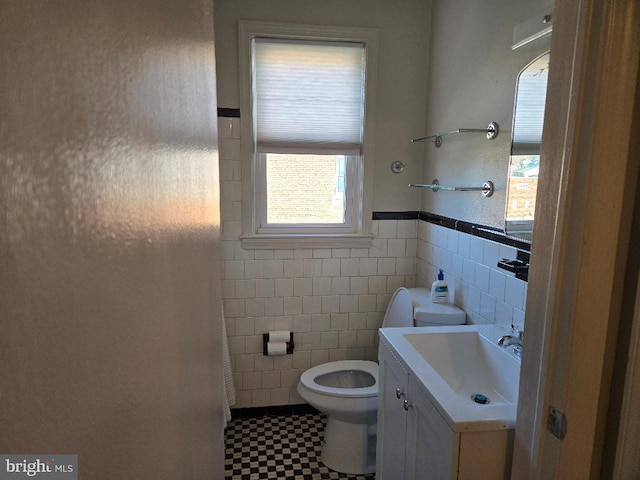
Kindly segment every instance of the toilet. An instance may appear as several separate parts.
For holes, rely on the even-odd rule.
[[[329,468],[338,472],[353,474],[366,474],[375,472],[375,458],[378,396],[378,364],[372,361],[354,360],[346,360],[326,363],[308,369],[301,375],[297,388],[299,395],[309,404],[327,416],[321,460]],[[424,288],[408,288],[401,287],[393,294],[386,311],[382,324],[382,328],[422,326],[457,325],[465,323],[465,313],[456,306],[449,304],[435,304],[431,302],[430,291]]]

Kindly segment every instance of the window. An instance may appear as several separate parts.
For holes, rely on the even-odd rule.
[[[251,248],[292,248],[302,246],[366,247],[370,242],[372,145],[375,69],[376,31],[371,29],[349,29],[240,22],[241,101],[243,161],[243,246]]]

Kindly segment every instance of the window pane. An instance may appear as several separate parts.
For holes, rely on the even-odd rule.
[[[511,155],[507,198],[511,201],[507,204],[506,221],[528,221],[533,220],[534,216],[540,155]]]
[[[345,157],[340,155],[307,155],[267,154],[266,165],[267,189],[267,224],[343,224],[345,219],[345,192],[342,186],[345,176]]]

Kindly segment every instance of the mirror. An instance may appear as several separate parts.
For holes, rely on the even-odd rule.
[[[530,242],[533,228],[540,153],[540,147],[545,106],[549,61],[549,52],[546,52],[527,65],[519,74],[516,89],[509,168],[506,199],[505,233]]]

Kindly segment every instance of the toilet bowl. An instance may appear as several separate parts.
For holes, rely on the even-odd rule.
[[[339,472],[353,474],[366,474],[375,472],[375,458],[378,390],[378,366],[377,362],[358,360],[345,360],[320,364],[305,371],[298,382],[297,391],[306,402],[327,416],[321,460],[329,468]],[[389,303],[382,324],[382,328],[420,326],[449,325],[463,324],[466,318],[464,312],[451,304],[432,304],[429,289],[415,288],[408,289],[403,287],[396,290]]]
[[[339,472],[348,473],[369,473],[375,470],[375,427],[377,420],[378,364],[372,361],[346,360],[322,364],[303,372],[298,387],[298,392],[308,403],[327,415],[321,459],[326,466]]]

